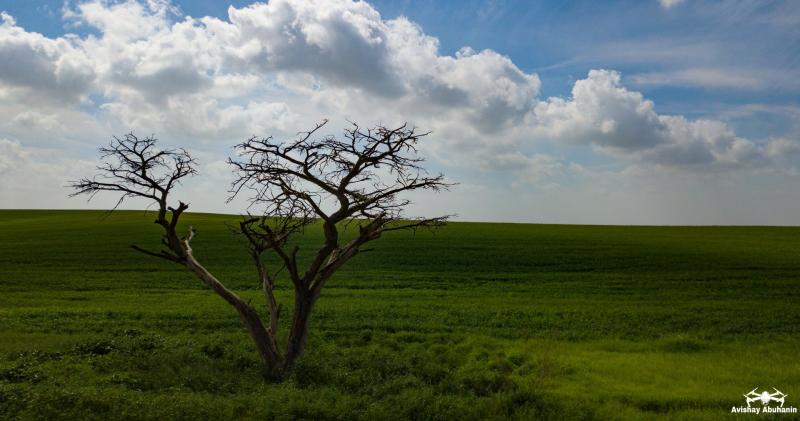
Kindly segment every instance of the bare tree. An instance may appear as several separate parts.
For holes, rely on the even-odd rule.
[[[196,173],[194,161],[185,150],[157,150],[153,138],[140,139],[131,134],[113,140],[109,146],[100,149],[104,162],[97,177],[73,182],[74,195],[111,191],[122,194],[117,206],[127,197],[138,197],[152,200],[158,207],[156,223],[163,228],[163,250],[156,252],[133,246],[135,250],[183,265],[211,289],[236,309],[255,344],[269,376],[278,379],[283,377],[304,352],[311,314],[325,284],[337,270],[361,251],[366,243],[378,239],[384,232],[442,226],[448,217],[406,219],[402,213],[410,203],[402,194],[417,190],[443,190],[450,186],[441,174],[431,176],[420,166],[423,161],[417,154],[417,143],[427,135],[405,125],[393,129],[382,126],[364,130],[356,124],[345,130],[343,138],[317,135],[326,121],[291,141],[279,142],[271,138],[251,138],[236,146],[237,156],[228,160],[237,175],[231,187],[231,199],[245,191],[251,192],[250,206],[263,208],[263,215],[243,219],[237,228],[247,240],[249,253],[255,265],[267,308],[266,325],[256,308],[227,288],[194,257],[191,246],[195,231],[190,227],[187,235],[180,237],[176,230],[180,216],[189,206],[183,202],[172,208],[168,203],[169,195],[180,180]],[[281,310],[274,294],[275,285],[281,271],[286,271],[294,290],[294,307],[285,351],[281,351],[278,338]],[[305,266],[298,259],[299,246],[291,246],[290,238],[309,225],[321,221],[325,241]],[[349,241],[343,242],[339,230],[353,225],[358,229]],[[269,267],[264,258],[265,253],[278,255],[279,266]]]

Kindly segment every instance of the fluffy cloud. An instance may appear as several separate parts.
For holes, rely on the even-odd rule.
[[[50,39],[36,33],[27,32],[18,26],[13,18],[2,12],[0,27],[0,97],[5,101],[28,102],[78,103],[89,91],[91,85],[95,78],[94,64],[80,47],[77,40],[71,37],[67,38]]]
[[[680,167],[701,167],[707,169],[754,167],[768,165],[770,156],[764,146],[740,137],[724,122],[709,120],[689,120],[681,116],[658,115],[653,103],[638,93],[621,86],[619,73],[606,70],[591,70],[587,78],[575,82],[571,98],[550,98],[537,104],[532,114],[530,124],[538,135],[553,141],[589,144],[602,151],[631,160]]]
[[[591,143],[617,149],[638,149],[650,147],[661,142],[664,135],[662,127],[652,102],[644,99],[641,93],[629,91],[620,85],[620,76],[617,72],[602,70],[591,70],[587,79],[579,80],[573,86],[571,99],[555,97],[539,103],[535,107],[531,124],[542,134],[551,138],[574,143]]]
[[[392,46],[397,37],[390,27],[368,3],[344,1],[330,2],[304,2],[274,1],[267,4],[256,4],[240,9],[233,8],[229,10],[230,24],[217,23],[217,27],[230,34],[226,39],[243,70],[255,68],[265,72],[272,71],[306,72],[324,79],[331,84],[357,87],[378,95],[397,96],[403,92],[404,86],[395,73],[394,60],[397,55]]]
[[[476,52],[466,47],[453,56],[440,55],[438,40],[425,34],[420,27],[404,18],[385,20],[368,3],[345,0],[319,1],[277,0],[229,10],[229,20],[210,17],[176,19],[178,11],[166,1],[116,2],[93,0],[68,8],[65,16],[71,24],[92,27],[98,35],[51,39],[17,28],[9,16],[9,26],[17,37],[60,46],[51,53],[43,54],[44,48],[30,47],[48,60],[42,66],[55,75],[55,62],[67,55],[84,57],[83,83],[65,83],[75,99],[95,94],[105,118],[115,127],[153,131],[170,135],[217,139],[269,133],[291,134],[324,117],[388,122],[411,120],[427,127],[437,126],[439,117],[470,128],[476,136],[496,135],[520,125],[534,103],[541,83],[536,75],[522,71],[508,58],[489,50]],[[9,70],[7,81],[36,90],[39,97],[53,95],[57,85],[39,80],[16,81]],[[29,78],[24,69],[36,67],[14,65],[14,70]]]

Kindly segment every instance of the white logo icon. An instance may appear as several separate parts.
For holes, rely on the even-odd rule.
[[[759,388],[755,388],[751,391],[744,395],[748,407],[751,407],[751,403],[756,402],[761,402],[762,406],[766,406],[771,402],[779,402],[781,407],[783,407],[785,400],[786,394],[773,387],[774,393],[770,393],[765,390],[760,393],[755,392]]]
[[[760,392],[758,387],[743,395],[747,406],[735,406],[731,408],[731,413],[766,414],[798,414],[798,408],[791,406],[785,406],[786,397],[789,395],[780,391],[776,388],[772,387],[773,393],[766,389]]]

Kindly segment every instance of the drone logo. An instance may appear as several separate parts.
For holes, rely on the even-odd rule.
[[[760,401],[763,406],[767,406],[771,401],[780,402],[780,408],[784,406],[786,394],[773,387],[774,393],[770,393],[765,390],[759,394],[755,391],[759,388],[755,388],[751,391],[744,395],[748,407],[751,407],[751,403]]]
[[[747,406],[732,407],[731,413],[741,413],[764,414],[768,413],[773,414],[781,414],[786,413],[793,414],[797,414],[798,409],[792,406],[785,407],[785,402],[788,395],[773,387],[774,392],[770,393],[767,389],[759,393],[757,387],[743,395]],[[772,402],[780,405],[770,406]],[[755,404],[761,403],[760,407]]]

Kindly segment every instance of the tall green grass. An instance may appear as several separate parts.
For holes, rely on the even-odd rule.
[[[130,243],[156,248],[160,237],[151,213],[137,212],[41,211],[0,211],[0,419],[462,419],[735,419],[730,407],[744,404],[743,392],[774,386],[789,394],[787,405],[800,406],[800,288],[800,229],[760,227],[629,227],[454,223],[437,232],[391,233],[375,243],[375,250],[358,256],[330,281],[313,316],[308,352],[288,381],[273,385],[261,379],[257,359],[234,311],[179,267],[133,252]],[[228,285],[259,304],[262,297],[242,242],[226,227],[237,217],[190,213],[184,218],[200,232],[194,242],[197,256]],[[298,239],[305,260],[321,240],[317,226]],[[291,292],[284,279],[278,297],[290,307]]]

